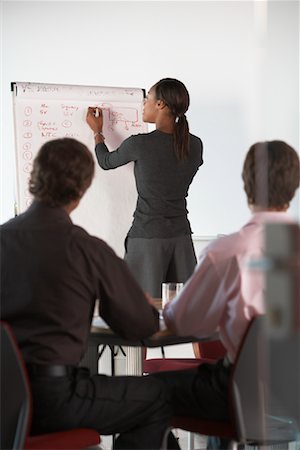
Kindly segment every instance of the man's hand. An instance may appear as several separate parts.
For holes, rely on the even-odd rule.
[[[150,305],[154,306],[156,309],[156,305],[154,300],[150,295],[149,293],[145,292],[145,296],[147,299]]]

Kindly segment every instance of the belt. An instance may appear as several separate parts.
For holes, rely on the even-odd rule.
[[[73,375],[76,369],[76,366],[66,365],[44,365],[40,364],[28,363],[26,366],[29,376],[42,376],[61,377]]]

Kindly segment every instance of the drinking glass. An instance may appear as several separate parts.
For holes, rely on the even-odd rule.
[[[173,300],[173,298],[177,296],[177,295],[183,287],[183,283],[171,282],[167,282],[169,283],[162,283],[162,308],[164,308],[167,303]]]

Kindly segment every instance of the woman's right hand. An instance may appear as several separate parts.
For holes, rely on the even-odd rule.
[[[102,109],[98,107],[89,107],[87,113],[86,117],[86,121],[94,133],[101,132],[102,132],[103,124],[103,116]]]

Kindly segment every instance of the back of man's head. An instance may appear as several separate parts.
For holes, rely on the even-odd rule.
[[[84,144],[72,138],[62,138],[47,142],[41,147],[34,161],[29,184],[29,191],[37,199],[51,206],[64,206],[81,198],[90,185],[94,174],[94,162],[92,154]]]
[[[274,140],[274,141],[259,142],[252,145],[249,150],[246,156],[243,168],[242,176],[244,184],[244,188],[247,195],[249,205],[258,207],[264,209],[285,210],[294,196],[296,190],[299,186],[300,178],[299,156],[293,148],[283,141]]]

